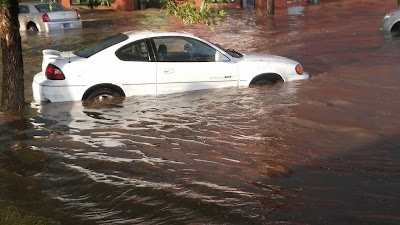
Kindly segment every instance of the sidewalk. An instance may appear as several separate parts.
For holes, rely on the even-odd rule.
[[[166,16],[166,11],[161,9],[154,8],[150,8],[145,10],[125,11],[116,10],[111,8],[99,8],[93,9],[81,7],[74,8],[80,13],[83,22],[84,21],[105,20],[123,19],[125,18],[144,17],[151,16],[157,14],[165,14]]]

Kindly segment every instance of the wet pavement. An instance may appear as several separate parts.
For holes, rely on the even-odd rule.
[[[0,114],[0,199],[61,224],[400,224],[400,198],[400,113],[399,83],[400,37],[379,31],[379,23],[385,13],[397,7],[395,1],[356,0],[279,9],[272,19],[257,9],[229,10],[226,23],[212,31],[199,25],[186,27],[181,22],[154,8],[138,12],[121,12],[118,19],[109,19],[115,12],[105,11],[101,14],[83,10],[84,29],[61,32],[32,34],[22,33],[25,69],[26,100],[32,102],[30,85],[33,75],[40,70],[41,51],[46,48],[70,50],[114,33],[127,30],[183,30],[236,50],[265,52],[285,56],[300,61],[312,77],[308,80],[257,88],[233,88],[199,91],[154,97],[133,97],[106,107],[95,107],[79,103],[32,104],[22,112],[10,114]]]

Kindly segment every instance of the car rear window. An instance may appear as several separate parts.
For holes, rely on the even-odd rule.
[[[19,5],[19,13],[29,13],[29,7],[25,5]]]
[[[107,48],[119,43],[128,39],[128,36],[124,34],[119,34],[112,36],[103,40],[98,42],[92,43],[79,49],[75,51],[74,50],[74,54],[80,57],[87,58],[88,58],[97,53]]]
[[[57,3],[53,3],[50,5],[49,3],[45,4],[47,3],[43,4],[35,5],[35,7],[39,12],[43,12],[60,11],[66,11],[66,9],[64,7]]]

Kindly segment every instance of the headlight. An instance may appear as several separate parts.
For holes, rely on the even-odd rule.
[[[301,65],[299,63],[295,68],[295,69],[298,75],[299,73],[299,75],[303,74],[303,69]]]

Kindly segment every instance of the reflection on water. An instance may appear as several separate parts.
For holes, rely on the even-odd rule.
[[[116,32],[134,29],[183,30],[193,33],[226,47],[244,51],[258,51],[283,55],[300,61],[312,76],[309,80],[256,88],[205,90],[154,97],[150,96],[128,98],[121,102],[103,106],[96,106],[79,102],[57,103],[38,105],[33,103],[20,113],[0,114],[0,199],[64,224],[325,224],[398,224],[399,198],[398,172],[400,163],[399,146],[399,99],[395,97],[398,92],[400,39],[395,35],[378,32],[380,18],[396,4],[380,1],[345,1],[283,9],[279,9],[273,18],[249,9],[228,11],[228,21],[214,32],[200,26],[185,27],[175,20],[152,10],[124,20],[125,12],[116,20],[84,21],[84,29],[49,33],[22,33],[24,53],[26,86],[30,87],[33,74],[40,70],[41,50],[47,48],[70,50]],[[27,89],[27,100],[32,99],[31,89]]]

